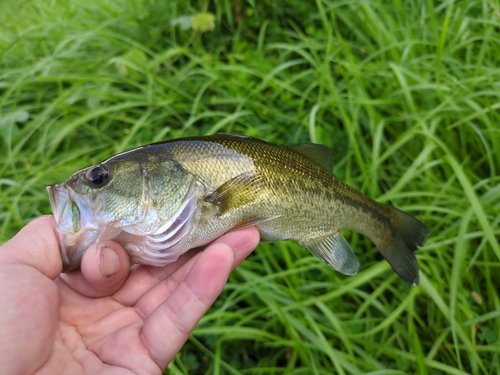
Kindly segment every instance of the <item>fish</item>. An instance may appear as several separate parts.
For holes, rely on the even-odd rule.
[[[77,269],[87,248],[97,241],[112,240],[122,244],[133,263],[160,267],[175,261],[188,250],[206,245],[228,231],[256,225],[263,241],[294,240],[331,268],[346,275],[355,275],[360,267],[357,257],[340,231],[345,230],[355,231],[370,238],[385,259],[400,278],[411,285],[417,285],[419,280],[419,268],[415,252],[425,243],[430,232],[427,226],[412,216],[390,205],[379,203],[333,176],[333,158],[331,150],[327,146],[311,143],[289,146],[278,145],[244,135],[220,133],[214,135],[180,138],[143,146],[118,154],[98,163],[75,172],[66,182],[47,186],[51,205],[60,239],[64,273]]]

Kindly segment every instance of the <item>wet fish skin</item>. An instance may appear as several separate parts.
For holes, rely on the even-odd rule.
[[[330,149],[320,145],[279,146],[250,137],[226,134],[218,134],[212,136],[177,139],[146,146],[114,156],[100,164],[77,172],[59,189],[67,190],[68,207],[80,206],[80,216],[90,223],[88,210],[92,210],[97,228],[106,228],[93,236],[94,240],[113,239],[123,244],[135,262],[157,265],[162,265],[172,261],[188,249],[206,244],[231,229],[256,224],[263,240],[296,240],[329,266],[345,274],[356,274],[360,265],[346,241],[338,231],[342,229],[353,230],[368,236],[402,279],[411,284],[418,284],[418,266],[415,255],[416,248],[424,244],[429,232],[426,226],[411,216],[389,205],[380,204],[334,177],[332,173],[333,166]],[[56,219],[61,224],[62,242],[71,237],[68,228],[74,227],[75,212],[62,214],[55,187],[50,185],[51,201]],[[107,185],[95,188],[89,186],[86,175],[100,166],[109,172]],[[74,248],[74,244],[66,247],[66,262],[69,268],[77,266],[82,255],[83,244]]]

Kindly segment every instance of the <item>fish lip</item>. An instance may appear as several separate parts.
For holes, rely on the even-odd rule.
[[[69,199],[69,195],[68,190],[64,183],[57,184],[52,184],[47,186],[46,188],[49,196],[50,204],[56,223],[56,231],[58,235],[62,265],[62,272],[68,271],[71,266],[71,262],[68,256],[68,251],[67,247],[65,243],[65,235],[59,231],[57,227],[59,226],[61,213],[60,210],[60,206],[58,202],[60,203],[62,199]],[[65,195],[66,197],[60,196]]]
[[[49,196],[50,204],[52,210],[57,223],[59,220],[59,211],[57,201],[57,192],[65,191],[64,184],[51,184],[53,185],[48,185],[46,188]]]

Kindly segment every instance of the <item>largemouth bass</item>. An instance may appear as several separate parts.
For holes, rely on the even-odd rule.
[[[47,186],[60,237],[64,271],[69,271],[79,267],[84,252],[93,242],[110,239],[119,242],[130,255],[132,263],[159,266],[173,262],[189,249],[205,245],[232,229],[256,225],[263,241],[295,240],[330,267],[346,275],[355,275],[359,269],[359,262],[347,242],[339,231],[345,229],[358,232],[369,237],[394,270],[405,281],[416,286],[418,282],[418,265],[415,254],[418,246],[424,245],[430,230],[415,218],[391,206],[377,202],[332,176],[333,164],[330,150],[325,146],[313,144],[294,146],[280,146],[242,135],[219,134],[211,136],[184,138],[149,145],[116,155],[98,164],[79,170],[64,183]]]

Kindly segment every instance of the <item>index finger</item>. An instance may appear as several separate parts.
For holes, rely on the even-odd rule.
[[[152,291],[152,295],[157,294],[154,290],[160,284],[165,284],[165,280],[169,279],[173,273],[177,273],[177,277],[181,279],[188,273],[192,265],[187,264],[190,267],[183,267],[185,263],[188,263],[197,252],[193,249],[182,255],[179,260],[164,267],[140,266],[133,268],[123,287],[114,294],[114,298],[124,305],[131,306],[135,305],[139,299],[147,299],[148,292]],[[214,243],[224,243],[230,246],[234,251],[234,260],[232,269],[239,265],[255,248],[258,244],[260,238],[259,233],[256,227],[251,227],[227,233],[214,241]],[[166,298],[166,294],[158,294],[158,298]],[[150,301],[148,304],[152,303],[157,305],[161,302],[154,302]],[[182,275],[178,272],[182,267]],[[164,288],[169,289],[169,287],[164,285]]]

